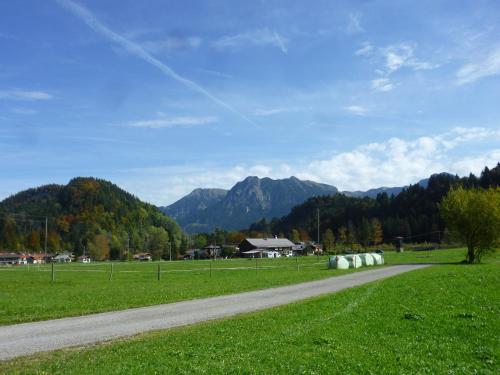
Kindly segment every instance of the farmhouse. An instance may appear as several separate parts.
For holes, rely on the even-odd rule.
[[[285,238],[246,238],[239,245],[240,252],[242,256],[253,257],[268,257],[291,256],[293,255],[293,249],[296,244]]]

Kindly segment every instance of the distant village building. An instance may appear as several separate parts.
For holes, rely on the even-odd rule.
[[[200,256],[200,257],[207,258],[215,258],[221,255],[221,246],[213,245],[207,245],[201,249]]]
[[[38,264],[49,263],[51,260],[53,256],[53,254],[39,253],[37,254],[30,254],[27,259],[28,263],[31,264]]]
[[[133,259],[139,261],[152,261],[152,254],[150,253],[136,253],[138,254],[134,254]]]
[[[0,253],[0,265],[19,265],[28,264],[28,259],[27,261],[28,256],[26,254],[16,253]]]
[[[90,263],[91,261],[90,257],[86,256],[87,255],[82,255],[77,258],[77,261],[80,263]]]
[[[70,263],[72,260],[72,255],[68,253],[59,253],[52,258],[52,262],[57,263]]]
[[[214,245],[208,245],[200,249],[193,249],[187,250],[185,256],[184,254],[184,259],[201,259],[216,258],[221,256],[222,252],[222,246]]]
[[[295,244],[286,238],[246,238],[239,245],[240,252],[242,256],[254,258],[257,257],[265,257],[272,258],[284,256],[293,256]]]

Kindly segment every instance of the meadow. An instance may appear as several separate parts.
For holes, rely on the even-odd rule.
[[[168,373],[183,374],[194,373],[217,374],[234,373],[243,374],[296,373],[319,374],[443,374],[499,373],[500,297],[498,292],[500,263],[497,255],[478,265],[450,264],[439,265],[378,281],[330,295],[255,313],[170,330],[144,334],[131,338],[89,347],[68,349],[21,358],[0,364],[0,369],[7,374],[35,373],[68,374]]]
[[[266,288],[319,279],[344,274],[348,272],[362,272],[365,268],[355,270],[330,270],[326,269],[327,257],[300,257],[296,258],[209,260],[165,262],[107,262],[84,264],[76,263],[55,265],[55,281],[52,282],[51,265],[6,267],[0,268],[0,325],[11,324],[144,306],[246,291]],[[464,249],[400,253],[388,252],[384,254],[387,264],[447,262],[458,262],[464,258]],[[158,280],[158,265],[160,269],[160,280]]]

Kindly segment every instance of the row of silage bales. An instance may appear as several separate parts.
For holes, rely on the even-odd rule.
[[[362,265],[365,266],[373,266],[375,263],[375,261],[371,253],[364,253],[363,254],[359,254],[359,256],[361,259]]]
[[[382,255],[377,253],[370,253],[374,261],[374,264],[377,265],[382,265],[384,264],[384,260]]]
[[[346,260],[349,262],[349,268],[360,268],[363,264],[362,260],[360,256],[361,255],[353,254],[348,254],[350,255],[345,255]]]
[[[384,261],[383,257],[379,254],[375,253],[363,253],[361,254],[352,254],[341,256],[332,256],[329,258],[328,267],[336,269],[361,268],[359,267],[366,266],[383,265]]]
[[[331,256],[329,259],[328,267],[330,268],[339,269],[348,269],[349,267],[349,263],[345,257],[343,256]]]

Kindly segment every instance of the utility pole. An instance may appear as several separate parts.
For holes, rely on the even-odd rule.
[[[127,260],[130,261],[130,237],[128,233],[127,234]]]
[[[171,242],[167,243],[169,244],[169,257],[171,263],[172,260],[171,245]]]
[[[320,242],[320,219],[319,208],[317,208],[317,259],[319,262],[319,258]]]
[[[320,239],[320,223],[319,208],[317,208],[317,241],[319,247]]]
[[[47,253],[47,248],[48,232],[48,219],[49,218],[45,217],[45,234],[44,249],[46,255]]]

